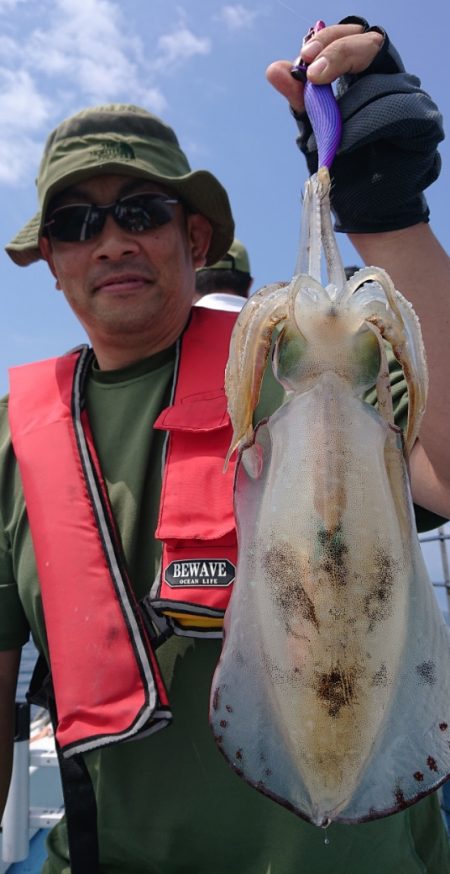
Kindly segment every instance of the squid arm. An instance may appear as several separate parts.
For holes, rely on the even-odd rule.
[[[329,279],[335,289],[341,289],[345,283],[345,273],[340,253],[338,249],[332,225],[330,205],[330,193],[331,183],[328,168],[322,167],[306,182],[303,206],[299,253],[295,273],[308,275],[320,283],[321,277],[321,256],[323,247]]]
[[[225,462],[225,470],[233,452],[237,447],[250,441],[253,433],[253,414],[258,404],[262,380],[268,357],[275,328],[288,317],[288,303],[291,285],[276,283],[263,288],[249,300],[239,315],[231,337],[230,353],[225,375],[225,387],[228,400],[228,409],[233,429],[233,436]]]
[[[395,288],[388,274],[383,269],[367,267],[357,272],[347,283],[346,298],[352,296],[351,305],[357,304],[358,308],[365,320],[375,325],[382,336],[391,344],[395,356],[402,366],[407,384],[409,397],[407,425],[405,439],[405,453],[409,456],[418,434],[421,420],[425,409],[428,383],[425,353],[418,320],[413,308]]]
[[[365,321],[366,326],[373,332],[377,340],[380,353],[380,367],[376,385],[377,398],[378,402],[378,410],[389,426],[395,426],[389,368],[385,347],[382,336],[376,325],[369,321]]]

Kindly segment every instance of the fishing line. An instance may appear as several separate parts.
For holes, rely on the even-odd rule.
[[[277,3],[282,6],[293,14],[297,18],[304,23],[305,21],[308,29],[310,25],[309,19],[305,16],[301,15],[297,10],[295,10],[287,4],[282,0],[276,0]]]

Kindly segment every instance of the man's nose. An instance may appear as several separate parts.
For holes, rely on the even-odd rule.
[[[95,256],[98,259],[102,259],[119,260],[124,257],[135,254],[139,251],[140,246],[136,234],[125,230],[119,226],[111,215],[107,215],[106,220],[101,232],[96,239]]]

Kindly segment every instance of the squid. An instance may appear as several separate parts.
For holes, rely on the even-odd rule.
[[[269,285],[251,297],[239,315],[232,337],[225,383],[234,435],[228,455],[238,452],[234,492],[239,554],[234,591],[225,618],[223,647],[211,687],[210,722],[218,747],[238,775],[256,789],[317,826],[326,827],[332,822],[360,823],[400,811],[437,788],[450,774],[450,637],[436,603],[417,537],[408,474],[408,459],[417,437],[427,397],[427,369],[419,322],[409,302],[396,289],[385,270],[365,266],[347,281],[331,221],[329,168],[322,165],[305,185],[300,253],[292,282]],[[408,387],[409,409],[405,434],[395,425],[385,345],[389,344],[403,368]],[[274,374],[285,390],[285,402],[268,419],[253,425],[261,382],[270,355]],[[377,394],[376,409],[363,399],[374,386]]]

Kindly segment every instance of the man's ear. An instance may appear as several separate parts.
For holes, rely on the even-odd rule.
[[[54,261],[52,253],[51,245],[49,239],[45,237],[41,237],[39,240],[39,247],[42,258],[46,261],[52,273],[56,280],[56,287],[59,291],[61,289],[55,268]]]
[[[188,237],[194,268],[197,269],[205,265],[212,235],[212,227],[208,219],[199,213],[192,213],[187,216]]]

